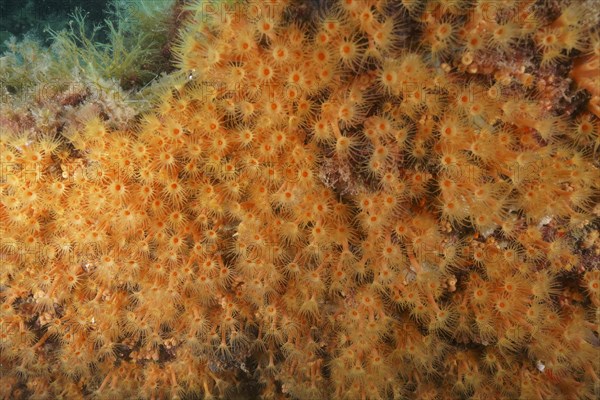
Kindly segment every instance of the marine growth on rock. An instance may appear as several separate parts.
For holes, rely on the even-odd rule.
[[[139,72],[152,70],[151,65],[127,65],[127,86],[117,72],[132,58],[95,44],[64,60],[78,60],[65,72],[56,54],[74,49],[76,35],[58,35],[54,53],[29,41],[12,42],[2,58],[2,116],[0,117],[0,397],[5,399],[596,399],[600,395],[600,12],[583,0],[295,0],[169,2],[162,13],[162,57],[171,57],[174,68],[153,84],[129,92]],[[68,73],[70,84],[49,86],[50,74]],[[19,97],[19,81],[35,90]],[[98,61],[113,57],[110,72]]]

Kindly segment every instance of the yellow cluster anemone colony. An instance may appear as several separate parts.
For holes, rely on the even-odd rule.
[[[153,108],[123,124],[113,124],[109,113],[85,109],[72,123],[39,128],[23,107],[1,117],[0,292],[0,396],[5,399],[518,399],[596,399],[600,394],[600,181],[599,18],[585,1],[481,0],[351,0],[308,2],[280,0],[206,2],[199,0],[175,6],[185,20],[171,49],[177,69],[166,89],[162,85]],[[64,101],[67,109],[83,99]]]

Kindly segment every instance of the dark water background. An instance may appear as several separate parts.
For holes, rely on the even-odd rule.
[[[0,0],[0,52],[4,52],[6,48],[5,42],[13,35],[20,39],[26,34],[30,34],[46,45],[49,37],[48,33],[44,32],[47,27],[57,31],[66,28],[70,19],[69,14],[79,7],[88,14],[86,20],[91,23],[101,23],[106,16],[105,11],[108,1],[102,0],[83,1],[79,0]]]

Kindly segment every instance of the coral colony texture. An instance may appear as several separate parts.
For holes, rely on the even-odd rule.
[[[600,394],[600,134],[600,44],[598,4],[590,1],[476,0],[384,0],[302,1],[268,0],[249,2],[175,2],[161,8],[151,1],[109,25],[108,43],[93,42],[80,11],[68,31],[54,32],[54,44],[46,49],[30,38],[10,42],[2,58],[1,183],[0,395],[7,399],[596,399]],[[144,75],[166,57],[173,63],[151,82]],[[68,85],[46,85],[51,77],[69,78]],[[155,54],[141,45],[151,35]],[[22,82],[37,90],[20,96]],[[127,24],[147,32],[119,30]]]

